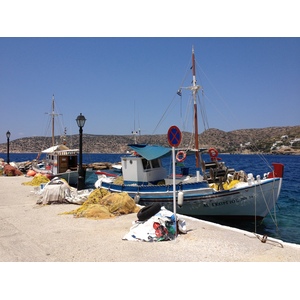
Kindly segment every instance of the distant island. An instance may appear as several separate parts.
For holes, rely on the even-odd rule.
[[[199,144],[201,148],[207,148],[214,147],[221,153],[250,153],[291,154],[300,154],[300,125],[298,126],[276,127],[272,127],[257,129],[244,129],[227,132],[217,129],[212,128],[205,131],[199,135]],[[134,143],[134,137],[131,135],[101,135],[83,134],[83,153],[125,153],[128,149],[128,144]],[[39,137],[35,136],[22,138],[10,141],[10,153],[37,153],[51,146],[51,137]],[[157,135],[139,135],[135,136],[137,143],[143,143],[156,144],[164,146],[169,146],[167,138],[167,134],[161,134]],[[68,135],[64,137],[56,136],[56,144],[64,143],[70,148],[79,148],[79,140],[78,135]],[[192,133],[188,132],[183,132],[180,147],[188,147],[192,137]],[[3,142],[0,146],[0,152],[4,154],[7,150],[7,144]]]

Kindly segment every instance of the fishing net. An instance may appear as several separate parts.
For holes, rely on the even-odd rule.
[[[232,180],[229,184],[228,182],[222,183],[222,186],[219,185],[221,184],[213,183],[209,185],[209,186],[214,189],[217,190],[229,190],[236,186],[240,181],[238,180]]]
[[[123,185],[124,183],[124,181],[123,176],[118,176],[114,181],[113,183],[117,185]]]
[[[140,209],[135,203],[133,199],[125,192],[121,193],[112,193],[104,189],[95,189],[89,196],[87,200],[78,209],[63,213],[61,214],[71,214],[75,217],[83,217],[95,219],[104,219],[113,218],[125,214],[133,213],[137,213]]]
[[[2,173],[8,176],[20,176],[24,174],[18,169],[19,168],[13,166],[9,164],[6,164],[2,170]]]
[[[123,176],[119,176],[115,178],[113,182],[113,184],[119,185],[123,185],[124,183],[124,181]],[[165,185],[165,180],[162,180],[158,182],[157,181],[157,185]]]
[[[48,183],[50,180],[45,176],[41,174],[36,174],[31,181],[27,182],[23,182],[22,185],[36,186],[40,186],[43,183]]]

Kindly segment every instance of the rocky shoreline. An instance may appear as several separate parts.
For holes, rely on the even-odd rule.
[[[199,135],[199,145],[203,148],[208,148],[215,147],[220,153],[241,154],[252,154],[256,153],[273,154],[300,154],[300,126],[288,126],[286,127],[275,127],[256,129],[245,129],[228,132],[212,128],[205,131]],[[93,153],[114,154],[125,153],[128,149],[128,144],[133,144],[136,137],[137,143],[148,144],[157,144],[163,146],[169,146],[167,136],[167,134],[147,135],[141,135],[133,137],[132,135],[103,135],[83,134],[83,153]],[[10,141],[10,153],[37,153],[47,148],[51,145],[51,137],[27,137],[25,138],[15,139]],[[78,139],[78,135],[70,135],[64,137],[66,144],[69,148],[79,148]],[[186,132],[182,132],[182,139],[180,147],[189,147],[192,136],[192,133]],[[6,153],[8,147],[5,142],[0,145],[0,153]],[[55,136],[55,144],[62,144],[60,136]]]

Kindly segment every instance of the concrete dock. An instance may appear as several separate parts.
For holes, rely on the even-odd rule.
[[[263,237],[250,232],[240,230],[184,216],[181,217],[186,221],[187,233],[179,235],[175,240],[151,243],[122,240],[123,236],[127,233],[137,217],[135,213],[121,216],[112,219],[94,220],[83,218],[75,218],[71,215],[59,215],[77,208],[79,205],[69,204],[62,204],[41,206],[36,203],[38,196],[33,192],[35,187],[22,185],[22,183],[33,179],[23,176],[0,176],[0,262],[7,262],[300,262],[300,245],[286,243],[269,237],[263,242]]]

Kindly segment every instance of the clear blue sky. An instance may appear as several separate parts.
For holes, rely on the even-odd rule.
[[[246,128],[259,128],[275,126],[289,126],[300,125],[300,38],[249,37],[245,38],[233,37],[124,37],[73,37],[42,37],[0,37],[0,101],[1,105],[0,132],[0,143],[6,142],[5,132],[10,129],[12,140],[24,137],[48,135],[49,116],[44,113],[50,113],[52,95],[54,94],[58,113],[62,114],[60,132],[63,126],[67,127],[67,134],[78,134],[78,129],[75,119],[80,112],[87,118],[83,133],[110,135],[128,135],[134,129],[140,128],[142,134],[153,134],[166,133],[171,124],[187,130],[192,128],[182,128],[180,98],[176,98],[178,103],[154,132],[154,130],[168,106],[174,98],[190,65],[192,45],[195,47],[198,83],[202,85],[206,96],[205,103],[209,127],[227,131]],[[189,74],[184,86],[191,83],[191,74]],[[204,128],[199,120],[199,133]],[[53,36],[58,36],[56,30]]]

